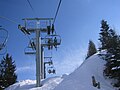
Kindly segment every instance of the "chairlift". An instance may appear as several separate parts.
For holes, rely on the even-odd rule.
[[[46,59],[44,63],[50,65],[48,66],[53,65],[53,61],[50,59],[53,57],[44,57],[44,59]]]
[[[53,65],[53,61],[51,59],[49,62],[49,65]]]
[[[49,50],[51,46],[52,48],[54,46],[56,49],[57,47],[57,46],[61,44],[61,37],[58,35],[48,35],[46,36],[45,37],[45,43],[48,47]]]
[[[52,36],[55,30],[54,25],[54,24],[52,24],[52,29],[51,27],[52,32]]]
[[[30,35],[30,32],[25,28],[27,27],[24,27],[19,24],[18,26],[18,30],[19,29],[26,35]]]
[[[32,55],[36,54],[36,50],[34,50],[31,48],[27,46],[24,50],[24,53],[27,55]]]
[[[47,68],[47,71],[49,74],[53,73],[51,74],[56,74],[56,71],[53,65]]]
[[[0,55],[4,55],[7,51],[6,45],[5,47],[0,50]]]
[[[44,57],[44,59],[49,60],[51,60],[52,57],[50,56],[46,57]]]
[[[47,34],[50,35],[51,30],[51,26],[47,26]]]
[[[31,38],[33,39],[30,39],[28,46],[24,49],[24,53],[27,54],[33,55],[36,54],[36,47],[35,38]]]
[[[29,42],[29,43],[28,47],[34,49],[32,50],[36,50],[36,48],[35,39],[33,37]]]
[[[52,26],[50,25],[47,26],[47,33],[49,36],[52,32],[52,36],[55,30],[54,25],[53,23]]]
[[[50,65],[48,66],[53,65],[53,63],[51,59],[50,61],[48,61],[44,62],[45,66],[47,64]]]
[[[3,28],[0,27],[0,51],[4,48],[5,48],[8,38],[8,31]]]

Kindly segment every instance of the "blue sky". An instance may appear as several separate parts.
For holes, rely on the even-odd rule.
[[[60,75],[64,73],[69,73],[79,66],[84,59],[88,46],[88,42],[90,38],[94,43],[95,43],[97,48],[99,45],[99,41],[98,41],[100,29],[100,21],[103,19],[107,20],[110,26],[116,29],[117,32],[120,33],[120,14],[119,10],[120,6],[120,1],[118,0],[66,0],[62,0],[62,3],[55,23],[55,27],[58,34],[61,35],[62,40],[62,44],[61,45],[58,49],[58,51],[53,50],[52,53],[54,63],[57,71],[57,75]],[[9,33],[9,37],[7,45],[7,51],[12,56],[16,63],[17,67],[18,80],[31,79],[35,79],[35,56],[28,56],[24,55],[24,49],[27,45],[29,41],[27,37],[17,28],[17,24],[8,21],[4,19],[0,18],[0,25],[7,29]],[[23,24],[22,18],[26,18],[31,17],[29,18],[36,17],[54,17],[59,0],[30,0],[31,3],[34,9],[34,13],[31,9],[29,5],[26,0],[0,0],[0,16],[3,16],[15,21],[19,24]],[[0,56],[1,59],[4,56]]]

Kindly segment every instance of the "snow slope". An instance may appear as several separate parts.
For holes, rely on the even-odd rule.
[[[45,80],[42,81],[42,85],[44,86],[36,88],[36,80],[26,80],[16,83],[5,89],[6,90],[52,90],[63,80],[62,77],[52,77],[54,78],[49,78]]]
[[[43,86],[38,88],[35,87],[35,81],[31,80],[26,80],[21,82],[15,83],[17,84],[12,85],[5,90],[98,90],[98,88],[92,86],[92,76],[95,76],[96,81],[99,82],[100,82],[100,86],[101,86],[100,90],[115,90],[110,83],[110,81],[106,80],[103,76],[103,72],[105,61],[101,59],[100,58],[97,54],[96,54],[92,56],[83,62],[80,67],[79,67],[73,72],[69,75],[67,76],[68,75],[64,75],[61,77],[55,77],[47,79],[43,81],[42,82]]]
[[[100,86],[101,86],[100,90],[115,90],[110,83],[110,81],[106,80],[105,79],[103,76],[103,72],[105,61],[101,59],[100,58],[97,54],[96,54],[92,56],[86,60],[84,62],[81,66],[72,73],[61,82],[54,90],[98,90],[98,88],[92,86],[92,76],[95,76],[96,81],[99,82],[100,82]]]

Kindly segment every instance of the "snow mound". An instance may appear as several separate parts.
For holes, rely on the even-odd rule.
[[[63,80],[62,77],[52,77],[54,78],[49,78],[42,81],[42,85],[44,86],[40,87],[36,87],[36,80],[24,80],[14,84],[4,90],[52,90]]]
[[[78,68],[72,73],[68,76],[56,87],[55,88],[54,90],[98,90],[98,88],[97,87],[93,87],[92,80],[92,76],[94,76],[97,82],[100,82],[100,90],[115,90],[110,83],[110,81],[106,80],[103,75],[104,64],[106,63],[105,60],[103,60],[96,54],[92,56],[83,62],[79,68]]]

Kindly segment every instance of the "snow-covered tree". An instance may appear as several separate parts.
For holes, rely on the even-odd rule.
[[[120,36],[116,34],[115,30],[110,29],[109,31],[112,38],[111,37],[110,44],[110,48],[106,51],[111,54],[109,58],[108,57],[110,64],[111,65],[109,65],[111,69],[110,75],[112,79],[113,78],[114,78],[118,80],[118,82],[114,84],[116,85],[114,86],[120,87]]]
[[[107,61],[105,70],[104,71],[105,75],[110,78],[117,79],[118,81],[119,82],[115,83],[115,86],[120,87],[120,36],[116,34],[115,30],[109,28],[109,24],[108,26],[107,21],[102,20],[101,24],[101,28],[102,28],[100,33],[100,37],[99,39],[101,43],[101,47],[98,49],[101,50],[105,49],[107,53],[105,57],[106,62]]]
[[[100,46],[99,50],[107,49],[107,47],[109,44],[109,24],[108,26],[107,21],[103,20],[101,22],[101,30],[100,31],[102,32],[99,33],[100,37],[99,39],[101,43],[101,48]]]
[[[92,40],[89,40],[88,50],[87,54],[86,59],[88,58],[97,52],[97,50],[95,46],[95,45]]]
[[[9,54],[6,54],[6,57],[3,57],[2,61],[1,59],[0,68],[0,90],[5,88],[9,86],[10,85],[14,84],[17,80],[17,76],[15,72],[16,70],[16,68],[15,61],[12,60],[12,56],[9,56]]]

